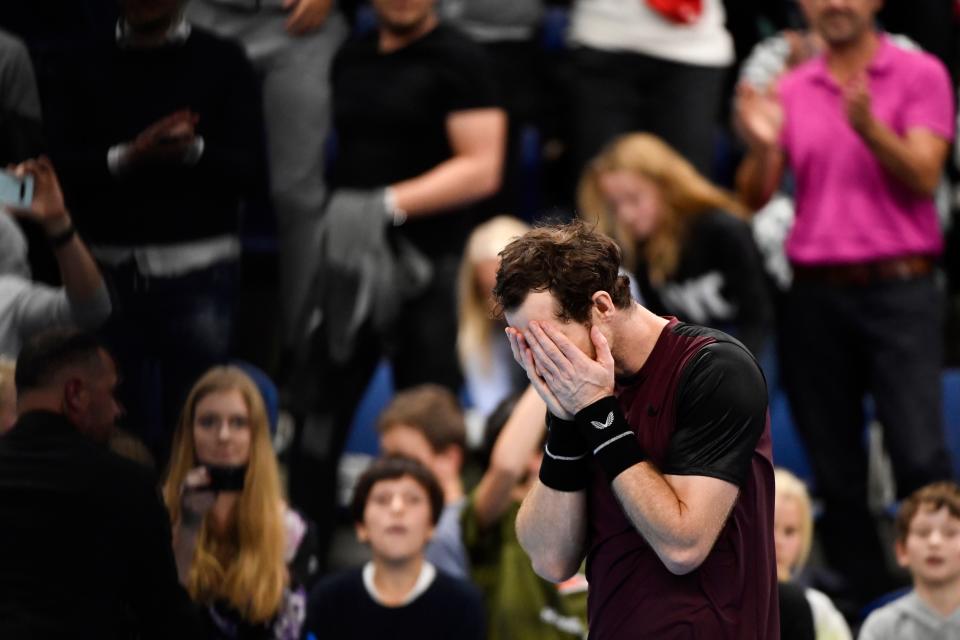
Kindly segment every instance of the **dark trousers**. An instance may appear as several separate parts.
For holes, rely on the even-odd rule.
[[[154,456],[160,471],[164,469],[172,444],[172,435],[189,390],[206,369],[228,359],[239,280],[238,262],[229,261],[176,277],[154,277],[141,275],[132,262],[119,267],[103,266],[114,300],[114,313],[102,331],[103,337],[118,362],[121,379],[119,394],[125,408],[125,423],[131,432],[141,437]]]
[[[643,131],[658,135],[693,164],[707,178],[712,175],[715,132],[727,69],[681,64],[636,53],[610,52],[581,47],[571,51],[571,108],[574,164],[577,174],[609,142],[620,134]]]
[[[293,504],[316,523],[321,557],[325,557],[336,522],[337,469],[354,413],[381,358],[387,356],[391,361],[396,389],[402,389],[429,382],[446,386],[456,393],[462,384],[456,353],[456,305],[455,286],[459,255],[433,259],[434,276],[426,291],[404,304],[396,321],[387,334],[377,334],[369,324],[361,327],[350,362],[334,363],[328,354],[324,340],[315,340],[303,367],[295,373],[290,384],[291,406],[298,423],[294,441],[289,455],[290,495]]]
[[[823,499],[825,510],[817,528],[829,562],[847,578],[856,595],[865,600],[888,590],[891,584],[884,560],[884,549],[868,506],[868,460],[864,438],[864,396],[871,393],[893,467],[898,495],[902,498],[929,482],[951,478],[951,466],[942,426],[941,375],[942,347],[942,297],[931,275],[915,279],[846,287],[812,282],[796,282],[785,300],[781,341],[783,377],[796,425],[805,444],[814,472],[817,493]]]

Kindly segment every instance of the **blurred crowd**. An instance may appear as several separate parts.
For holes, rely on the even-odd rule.
[[[771,393],[786,393],[790,412],[774,422],[795,437],[804,463],[778,472],[775,523],[783,637],[850,638],[871,611],[914,582],[915,590],[869,617],[861,638],[887,638],[897,624],[959,625],[960,495],[944,394],[945,372],[960,365],[960,154],[954,152],[960,48],[960,4],[949,0],[791,0],[736,2],[710,0],[370,0],[34,0],[0,6],[0,160],[9,180],[30,182],[32,199],[0,202],[0,434],[0,632],[2,636],[277,638],[586,638],[586,576],[553,585],[535,574],[513,530],[517,509],[535,480],[546,435],[545,408],[513,357],[492,293],[503,247],[538,224],[582,219],[617,242],[634,298],[654,313],[721,330],[740,340],[762,363]],[[376,422],[378,456],[338,502],[339,464],[371,378],[387,362],[396,392]],[[946,538],[942,576],[927,566],[916,523]],[[334,540],[343,529],[355,534],[367,564],[345,570]],[[894,488],[878,505],[877,476]]]

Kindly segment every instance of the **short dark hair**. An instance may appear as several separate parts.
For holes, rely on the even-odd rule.
[[[500,254],[501,261],[493,293],[499,315],[521,306],[530,292],[550,291],[559,304],[558,319],[583,323],[589,321],[593,293],[602,290],[608,292],[617,308],[626,309],[632,304],[628,277],[620,274],[621,251],[614,241],[599,233],[581,220],[565,224],[537,227],[510,243]]]
[[[418,386],[399,392],[381,414],[378,421],[378,430],[381,435],[398,425],[407,425],[420,431],[429,443],[435,453],[442,452],[452,445],[456,445],[463,451],[466,447],[466,430],[463,412],[455,395],[448,388],[435,384],[423,384]]]
[[[351,505],[351,514],[355,523],[362,524],[364,520],[364,514],[369,496],[374,486],[380,481],[397,479],[406,476],[410,477],[423,487],[428,496],[431,508],[431,519],[434,527],[439,520],[444,504],[443,492],[435,476],[423,465],[417,461],[402,456],[390,456],[374,461],[356,482]]]
[[[927,507],[933,511],[938,511],[945,506],[953,517],[960,518],[960,486],[953,482],[947,481],[941,481],[924,486],[913,493],[902,502],[895,521],[895,538],[897,542],[904,543],[909,534],[910,526],[915,516],[922,507]]]
[[[100,355],[105,349],[95,336],[87,332],[70,329],[55,329],[42,332],[31,338],[23,347],[18,356],[15,377],[15,381],[18,392],[42,388],[51,383],[57,375],[67,368],[79,366],[89,366],[100,362]]]

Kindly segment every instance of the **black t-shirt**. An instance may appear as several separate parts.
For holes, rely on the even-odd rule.
[[[660,315],[674,315],[684,321],[715,328],[737,337],[754,353],[759,353],[769,335],[772,324],[772,302],[769,286],[765,278],[760,256],[747,223],[723,211],[710,211],[695,217],[683,241],[676,271],[666,282],[656,287],[651,284],[645,263],[638,265],[636,276],[645,307]]]
[[[385,607],[371,597],[364,586],[361,569],[354,569],[329,577],[318,584],[310,594],[303,636],[314,635],[317,640],[352,638],[399,640],[480,640],[485,637],[484,611],[480,594],[474,586],[438,571],[431,585],[410,603],[399,607]]]
[[[597,640],[624,640],[636,638],[776,638],[779,632],[773,528],[773,472],[765,380],[755,360],[742,344],[721,332],[670,319],[640,372],[618,382],[615,392],[621,409],[649,460],[665,474],[708,476],[729,482],[740,488],[738,497],[709,555],[696,570],[681,576],[670,573],[647,542],[627,518],[602,471],[595,467],[588,495],[588,540],[587,577],[590,582],[589,603],[590,634]]]
[[[337,141],[337,149],[332,171],[332,186],[364,189],[384,186],[425,173],[453,156],[446,130],[447,117],[454,112],[498,106],[493,72],[484,51],[467,37],[451,27],[442,24],[404,48],[388,53],[380,52],[376,33],[349,41],[337,52],[332,65],[333,118]],[[469,226],[461,212],[451,215],[447,212],[408,222],[402,227],[403,233],[423,250],[431,254],[459,252]]]

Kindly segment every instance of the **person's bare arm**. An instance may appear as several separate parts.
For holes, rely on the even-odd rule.
[[[783,153],[777,147],[749,147],[746,155],[737,169],[735,180],[736,193],[743,203],[752,211],[757,211],[768,203],[780,184],[784,165]]]
[[[740,492],[735,485],[720,479],[704,476],[667,476],[660,474],[651,463],[642,462],[626,470],[613,481],[613,489],[629,520],[651,546],[669,571],[679,576],[688,573],[700,566],[711,550]]]
[[[848,121],[880,163],[894,178],[920,196],[932,197],[940,181],[950,142],[923,128],[911,128],[901,137],[887,125],[873,116],[871,109],[871,100],[865,77],[859,77],[844,89],[844,103]]]
[[[495,443],[489,465],[475,491],[474,500],[474,509],[478,523],[482,529],[497,521],[510,506],[513,491],[527,469],[532,455],[536,452],[544,438],[546,407],[532,386],[528,388],[520,398]]]
[[[28,174],[34,175],[34,195],[31,205],[26,208],[11,208],[12,214],[33,220],[41,225],[48,236],[54,238],[72,228],[72,221],[65,205],[60,185],[53,166],[48,158],[42,156],[35,160],[30,160],[11,168],[15,174],[22,177]],[[66,241],[53,249],[68,298],[72,301],[85,302],[100,294],[105,286],[98,267],[80,237],[75,233]]]
[[[503,163],[506,133],[506,114],[499,108],[483,108],[454,112],[448,116],[446,124],[447,134],[453,156],[425,173],[392,185],[396,207],[411,217],[433,214],[447,209],[464,205],[491,195],[499,188]]]
[[[517,516],[516,526],[519,542],[530,558],[535,572],[545,579],[554,582],[561,582],[575,575],[581,566],[586,550],[586,523],[587,515],[585,491],[568,492],[551,489],[538,480],[524,500]]]
[[[211,481],[209,473],[205,467],[196,467],[187,473],[181,491],[179,516],[172,526],[172,543],[179,581],[184,585],[188,584],[189,575],[194,559],[197,542],[204,518],[215,502],[216,494],[208,489]]]
[[[777,144],[783,121],[783,111],[773,93],[762,93],[745,83],[738,86],[735,107],[735,124],[738,132],[747,145],[748,151],[737,171],[736,180],[737,193],[749,208],[756,210],[764,206],[780,184],[785,163],[782,151]]]

